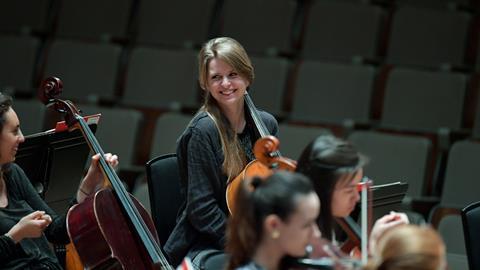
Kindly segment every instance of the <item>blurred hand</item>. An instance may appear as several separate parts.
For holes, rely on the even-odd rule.
[[[40,237],[45,229],[52,221],[51,217],[43,211],[35,211],[24,217],[15,225],[11,228],[7,234],[12,238],[15,243],[17,243],[25,238],[36,238]]]
[[[397,226],[405,224],[409,224],[408,216],[404,213],[393,212],[393,211],[388,214],[377,220],[374,225],[372,229],[370,237],[369,246],[370,253],[375,252],[375,246],[380,236],[388,230]]]

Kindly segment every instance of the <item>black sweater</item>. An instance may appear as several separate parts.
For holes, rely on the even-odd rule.
[[[225,241],[225,231],[228,214],[225,195],[227,178],[222,169],[222,165],[224,157],[221,145],[220,137],[213,121],[206,113],[202,112],[196,115],[177,142],[177,155],[181,181],[181,193],[186,198],[179,212],[176,226],[163,247],[173,265],[178,265],[185,256],[193,258],[201,251],[207,249],[223,249]],[[238,135],[249,162],[254,158],[252,148],[259,136],[254,125],[248,117],[247,123],[242,133]],[[278,128],[277,122],[273,116],[265,112],[260,112],[261,117],[271,135],[276,135]]]
[[[56,244],[67,244],[69,240],[66,228],[66,223],[65,216],[59,216],[54,212],[48,206],[40,197],[23,171],[18,165],[12,164],[11,169],[4,174],[6,184],[8,200],[8,205],[4,208],[0,208],[0,269],[34,269],[41,264],[47,266],[51,269],[61,269],[55,255],[47,242],[49,241]],[[4,235],[23,217],[37,210],[43,210],[52,217],[52,223],[48,226],[43,235],[39,238],[26,238],[15,244],[11,239]]]

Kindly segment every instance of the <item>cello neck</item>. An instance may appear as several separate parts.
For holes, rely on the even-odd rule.
[[[257,109],[248,93],[249,92],[245,92],[244,98],[250,115],[251,116],[256,128],[259,133],[261,138],[264,138],[270,135],[270,134]],[[280,157],[281,155],[279,151],[278,150],[276,151],[271,153],[272,156]]]
[[[87,143],[94,154],[100,154],[99,163],[98,163],[106,178],[111,185],[112,189],[116,196],[120,205],[121,205],[132,224],[137,234],[143,243],[153,263],[162,266],[162,269],[172,269],[166,258],[164,256],[158,244],[146,225],[124,186],[112,167],[109,165],[104,156],[105,154],[98,141],[83,118],[83,117],[75,113],[74,118],[78,126],[87,142]]]

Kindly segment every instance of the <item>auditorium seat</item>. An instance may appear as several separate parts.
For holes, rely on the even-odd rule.
[[[152,145],[151,149],[150,158],[152,158],[168,153],[176,153],[176,142],[187,126],[193,116],[172,112],[169,113],[166,113],[159,116],[156,122]]]
[[[291,159],[298,160],[303,149],[312,141],[317,137],[324,134],[331,134],[330,130],[324,128],[313,126],[306,126],[302,125],[285,123],[280,123],[279,128],[278,137],[280,141],[279,150],[283,156]]]
[[[163,245],[167,241],[170,234],[174,229],[176,222],[177,214],[184,200],[180,190],[180,178],[176,153],[169,153],[154,158],[148,161],[145,165],[150,207],[154,223],[159,237],[160,245]]]
[[[250,87],[249,93],[256,107],[267,111],[275,115],[280,116],[284,115],[284,98],[286,93],[289,76],[290,63],[288,59],[277,57],[260,57],[252,56],[251,58],[255,71],[255,78],[253,83]]]
[[[387,63],[396,65],[448,69],[459,67],[464,67],[464,60],[467,37],[470,20],[470,15],[464,12],[444,10],[438,10],[401,6],[396,9],[393,18],[386,58]]]
[[[338,61],[347,61],[378,60],[378,45],[381,32],[381,27],[385,20],[385,12],[378,6],[360,3],[360,1],[355,2],[324,0],[313,1],[306,24],[306,30],[302,54],[305,59],[324,59]]]
[[[478,161],[480,158],[480,143],[466,140],[462,141],[459,141],[453,144],[450,150],[447,163],[441,198],[441,204],[449,207],[462,208],[476,201],[480,201],[480,181],[478,181],[476,176],[478,171]]]
[[[383,104],[383,110],[380,123],[382,127],[395,129],[425,132],[437,132],[440,128],[456,131],[462,129],[462,117],[467,79],[465,75],[460,73],[440,72],[435,72],[402,68],[393,68],[388,76],[385,90]]]
[[[305,60],[300,66],[297,77],[294,92],[293,104],[289,119],[295,121],[317,123],[342,124],[347,121],[364,124],[370,122],[370,110],[371,98],[376,70],[374,67],[365,65],[347,65],[335,63],[330,63]]]
[[[463,232],[462,221],[460,215],[456,214],[448,215],[443,217],[438,225],[437,229],[439,233],[442,237],[446,245],[446,254],[448,269],[469,269],[468,262],[466,254],[465,243]]]
[[[0,90],[9,92],[11,94],[21,92],[33,94],[33,88],[37,88],[33,85],[35,74],[38,54],[40,49],[40,42],[37,38],[29,36],[0,36],[0,58],[3,64],[0,67]]]
[[[53,0],[16,0],[14,1],[0,1],[0,33],[19,34],[21,33],[26,34],[47,33],[49,29],[49,23],[50,13],[52,9]]]
[[[118,155],[120,161],[119,166],[119,170],[129,170],[135,166],[136,150],[140,141],[139,130],[143,118],[140,112],[132,109],[103,107],[88,105],[77,105],[78,108],[82,110],[82,116],[101,113],[100,121],[95,135],[104,151],[105,153],[110,152]]]
[[[121,49],[118,45],[99,43],[88,43],[75,41],[57,40],[50,47],[46,61],[44,72],[44,77],[54,76],[58,77],[63,81],[64,89],[62,96],[64,98],[69,98],[78,101],[97,101],[103,99],[111,100],[115,98],[115,92],[119,60]]]
[[[473,8],[471,4],[472,3],[477,0],[472,1],[468,0],[395,0],[397,5],[407,5],[412,6],[429,8],[444,9],[469,9]]]
[[[82,39],[93,40],[110,40],[116,38],[125,38],[127,33],[127,27],[131,14],[131,8],[133,4],[134,0],[104,0],[100,1],[94,0],[84,0],[80,1],[64,0],[61,3],[58,18],[56,34],[58,37]]]
[[[478,142],[466,141],[458,141],[452,145],[448,158],[440,203],[432,210],[430,220],[433,225],[438,227],[439,231],[444,238],[447,245],[447,258],[451,269],[468,269],[465,249],[463,228],[460,214],[462,209],[472,203],[480,200],[480,195],[478,192],[480,185],[476,178],[478,162],[480,155],[480,145]]]
[[[432,144],[430,140],[424,137],[416,136],[409,136],[402,134],[397,134],[374,131],[354,131],[348,138],[357,148],[360,152],[366,155],[370,162],[365,166],[364,171],[365,175],[372,179],[374,184],[385,184],[398,181],[405,182],[409,184],[406,201],[412,198],[418,198],[426,195],[430,195],[431,173],[432,168],[430,163],[432,156]]]
[[[259,53],[263,54],[276,55],[280,53],[292,53],[292,35],[295,23],[295,13],[299,1],[281,0],[245,0],[241,1],[229,0],[224,0],[223,27],[222,34],[236,39],[244,46],[249,53]]]
[[[186,107],[198,107],[200,94],[197,85],[197,52],[192,50],[170,50],[142,47],[136,47],[131,54],[128,66],[124,93],[122,99],[122,103],[127,105],[169,110],[177,110]]]
[[[209,28],[213,13],[215,0],[196,1],[198,0],[177,1],[141,0],[139,3],[139,8],[137,16],[138,24],[136,42],[142,45],[149,44],[166,45],[180,47],[190,47],[201,44],[207,39],[209,32]]]
[[[36,99],[15,99],[13,103],[13,108],[17,114],[20,120],[20,124],[21,130],[24,135],[28,135],[44,131],[45,129],[45,124],[47,107],[38,100]]]

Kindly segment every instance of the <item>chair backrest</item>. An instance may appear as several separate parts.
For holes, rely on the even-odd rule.
[[[180,191],[180,178],[176,154],[166,154],[152,159],[146,163],[146,167],[147,179],[152,217],[158,234],[161,246],[165,243],[174,227],[176,223],[176,216],[183,200]]]
[[[450,269],[468,269],[467,264],[467,257],[466,255],[464,238],[462,237],[463,233],[462,222],[460,216],[455,214],[447,214],[440,219],[437,230],[442,237],[445,243],[447,251],[446,255],[447,259],[447,263]]]
[[[161,115],[157,120],[155,125],[154,136],[150,153],[150,158],[153,158],[161,154],[175,152],[176,148],[176,141],[185,129],[190,121],[192,117],[191,115],[182,114],[174,112],[170,112]]]
[[[126,105],[146,107],[161,109],[179,109],[183,107],[192,108],[197,108],[199,103],[197,96],[199,93],[197,86],[196,77],[196,52],[193,50],[171,50],[142,47],[137,47],[132,52],[125,83],[125,91],[122,98],[122,103]]]
[[[467,79],[465,75],[457,73],[437,72],[419,70],[395,67],[388,76],[383,103],[383,110],[380,125],[385,128],[426,132],[435,132],[441,128],[447,128],[451,130],[457,130],[461,129],[462,121],[462,112],[466,91],[466,87]]]
[[[83,115],[87,115],[101,113],[102,115],[97,129],[96,136],[103,148],[107,152],[115,152],[124,161],[119,164],[119,169],[128,169],[136,164],[136,160],[137,150],[136,146],[139,139],[140,129],[143,120],[143,116],[141,112],[133,109],[121,108],[113,108],[88,105],[83,105],[79,107],[82,111]]]
[[[263,57],[253,56],[251,59],[255,68],[255,79],[249,91],[250,94],[256,106],[261,109],[265,110],[275,115],[281,115],[285,112],[283,106],[287,85],[288,80],[290,63],[286,58],[274,57]]]
[[[380,7],[372,5],[366,5],[359,2],[349,1],[333,1],[313,1],[307,20],[303,52],[304,59],[325,59],[340,61],[350,61],[358,59],[363,59],[374,60],[378,58],[377,53],[377,46],[379,38],[380,28],[383,22],[384,13]]]
[[[47,31],[49,27],[48,26],[49,18],[51,17],[49,13],[52,9],[51,0],[22,0],[18,1],[0,1],[0,32],[5,33],[12,33],[16,34],[21,33],[34,33],[38,32],[43,33]],[[4,62],[2,57],[2,62],[7,63],[11,62]]]
[[[409,186],[407,195],[415,198],[430,194],[429,171],[429,167],[430,159],[433,154],[431,141],[425,137],[386,133],[371,131],[355,131],[349,136],[349,140],[357,147],[357,149],[369,157],[370,163],[364,168],[364,173],[374,180],[374,184],[384,184],[397,181],[407,182]]]
[[[297,1],[258,0],[244,0],[242,1],[224,1],[222,35],[232,37],[240,41],[248,52],[255,53],[275,54],[284,52],[289,53],[291,49],[291,36],[295,21],[295,12],[297,8]],[[241,14],[238,10],[250,10],[249,15]],[[256,31],[250,31],[250,29],[256,29]]]
[[[463,66],[463,62],[465,51],[468,32],[468,26],[470,22],[470,15],[466,13],[456,11],[438,10],[403,6],[397,8],[393,16],[390,36],[386,59],[387,63],[405,66],[430,67],[435,68],[446,66],[453,66],[454,67]],[[441,44],[441,46],[432,47],[431,44]]]
[[[91,43],[68,40],[57,40],[52,43],[46,62],[44,73],[45,77],[53,75],[58,76],[63,82],[68,91],[65,91],[65,97],[77,101],[87,101],[101,99],[105,99],[110,100],[114,98],[119,60],[121,50],[120,46],[111,44],[101,43]]]
[[[38,38],[27,36],[0,36],[0,57],[3,63],[16,63],[11,65],[4,65],[0,66],[0,87],[4,92],[6,88],[16,92],[18,91],[31,93],[33,86],[33,80],[35,76],[35,70],[37,55],[40,44],[40,42]]]
[[[279,132],[278,137],[280,140],[280,144],[279,149],[283,156],[293,159],[297,160],[300,156],[304,148],[314,139],[318,136],[324,134],[329,134],[332,132],[330,130],[322,127],[312,126],[297,125],[288,123],[281,123],[279,126]]]
[[[13,107],[21,121],[21,128],[24,135],[28,135],[40,132],[44,130],[47,111],[47,107],[38,100],[32,99],[24,100],[18,99],[14,101]]]
[[[198,0],[175,1],[142,0],[138,9],[138,25],[137,44],[154,44],[181,47],[182,46],[195,46],[204,42],[207,38],[210,30],[209,25],[214,13],[215,0],[196,1]]]
[[[62,1],[58,16],[57,29],[57,36],[69,38],[101,40],[107,40],[115,38],[124,38],[127,33],[128,22],[131,12],[132,1],[128,0],[109,0],[105,1],[87,0],[82,1]],[[88,17],[84,16],[88,13]]]
[[[463,140],[454,143],[450,149],[446,167],[445,176],[443,184],[441,199],[441,204],[451,207],[462,208],[472,203],[480,200],[480,193],[478,192],[480,185],[476,177],[478,163],[478,159],[480,156],[480,143],[472,141]]]
[[[316,123],[342,124],[347,120],[352,120],[357,123],[368,123],[370,120],[370,101],[372,94],[374,83],[374,79],[376,71],[374,67],[365,65],[349,65],[305,60],[300,66],[296,83],[290,118],[293,121]]]
[[[463,209],[462,210],[462,219],[465,241],[468,263],[470,269],[480,269],[480,251],[480,244],[478,240],[480,239],[480,231],[477,229],[480,228],[480,201],[473,203]]]

